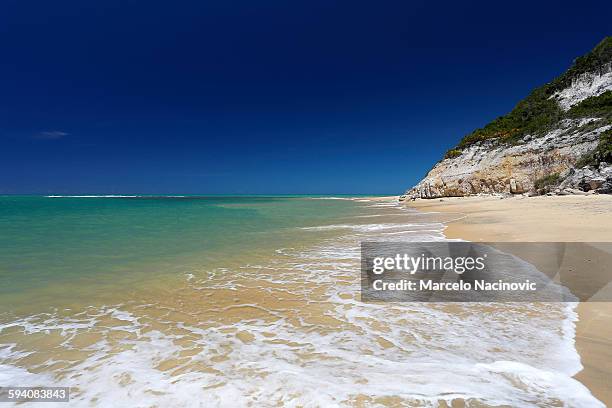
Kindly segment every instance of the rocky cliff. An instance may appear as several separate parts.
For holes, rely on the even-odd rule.
[[[607,37],[589,53],[577,59],[566,72],[551,82],[535,90],[515,107],[512,111],[464,137],[456,147],[448,151],[445,157],[432,168],[424,179],[405,193],[407,198],[430,198],[498,193],[518,194],[527,193],[534,194],[555,193],[562,194],[588,192],[612,193],[612,159],[612,37]]]

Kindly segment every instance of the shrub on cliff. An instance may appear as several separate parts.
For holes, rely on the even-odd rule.
[[[596,154],[598,162],[612,163],[612,129],[608,130],[600,135],[600,140],[597,149]]]
[[[598,96],[588,98],[573,106],[567,113],[567,115],[574,118],[585,117],[607,117],[612,116],[612,91],[607,91]]]
[[[464,148],[479,141],[490,139],[498,139],[503,142],[512,142],[527,134],[540,134],[547,131],[563,117],[563,112],[556,101],[548,99],[551,94],[547,86],[536,89],[527,97],[518,103],[514,109],[506,115],[499,117],[488,124],[483,128],[476,130],[462,139],[457,147]]]
[[[455,158],[461,155],[462,154],[462,150],[458,149],[452,149],[447,151],[444,157],[444,159],[450,159]]]
[[[560,177],[559,173],[554,173],[545,176],[538,179],[534,183],[534,188],[541,194],[546,193],[546,188],[555,185],[560,181]]]
[[[495,139],[504,143],[514,143],[527,134],[539,136],[550,130],[562,119],[569,117],[584,117],[594,114],[612,116],[610,104],[612,96],[609,91],[595,98],[590,98],[573,107],[569,112],[563,112],[556,101],[550,98],[554,93],[570,86],[573,80],[587,72],[595,72],[612,63],[612,37],[606,37],[590,52],[583,56],[576,59],[571,67],[564,73],[549,83],[537,88],[517,104],[511,112],[494,120],[482,128],[477,129],[463,138],[456,148],[462,149],[482,140]]]
[[[571,85],[572,81],[584,73],[589,72],[596,72],[596,71],[612,61],[612,37],[608,36],[603,39],[593,50],[583,56],[576,58],[573,65],[564,73],[549,84],[556,89],[554,91],[563,89]]]
[[[601,133],[598,145],[595,150],[585,155],[579,159],[575,165],[576,168],[581,168],[589,165],[594,166],[598,166],[600,162],[612,163],[612,129],[610,129],[605,132]]]

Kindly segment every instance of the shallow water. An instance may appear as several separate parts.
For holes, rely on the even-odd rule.
[[[443,240],[443,226],[424,214],[404,209],[389,201],[287,197],[61,198],[11,197],[0,199],[2,295],[0,325],[0,385],[59,385],[72,387],[71,405],[190,406],[441,406],[462,401],[471,406],[598,406],[587,389],[570,377],[581,368],[573,343],[575,315],[572,304],[369,304],[359,301],[359,241],[376,239],[410,241]]]

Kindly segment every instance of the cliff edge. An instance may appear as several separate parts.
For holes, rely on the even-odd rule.
[[[606,37],[589,53],[576,59],[569,69],[551,82],[536,89],[528,96],[517,104],[511,112],[468,134],[431,169],[425,178],[407,192],[401,199],[430,198],[500,193],[513,194],[569,194],[612,193],[612,37]]]

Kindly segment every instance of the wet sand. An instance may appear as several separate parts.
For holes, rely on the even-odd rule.
[[[266,247],[233,256],[213,266],[196,258],[183,258],[170,275],[149,272],[146,283],[125,281],[107,287],[110,294],[94,298],[86,292],[83,304],[68,304],[49,313],[27,312],[0,322],[0,343],[9,345],[2,372],[25,385],[47,383],[73,386],[71,400],[78,405],[120,405],[191,406],[196,399],[203,406],[251,405],[256,406],[468,406],[525,406],[536,400],[540,406],[561,406],[561,400],[572,406],[599,406],[586,388],[570,377],[580,366],[572,342],[574,330],[565,331],[570,308],[559,304],[486,304],[408,303],[379,305],[360,301],[360,242],[376,239],[416,242],[444,239],[443,226],[434,216],[398,208],[397,197],[358,198],[359,212],[330,218],[295,231],[295,239],[274,250]],[[56,292],[45,292],[45,302]]]
[[[612,242],[612,196],[598,195],[594,196],[523,197],[502,199],[495,197],[471,197],[422,200],[407,202],[408,206],[426,212],[438,213],[437,217],[447,225],[445,235],[450,238],[458,238],[473,241],[498,242]],[[612,302],[582,302],[578,308],[579,320],[576,324],[576,347],[584,367],[575,377],[589,388],[594,395],[608,406],[612,405],[612,308]],[[609,279],[610,264],[594,259],[588,266],[594,280]],[[515,254],[524,258],[542,270],[547,268],[548,257],[531,254]],[[569,256],[570,267],[574,266],[579,270],[584,270],[583,259]]]

